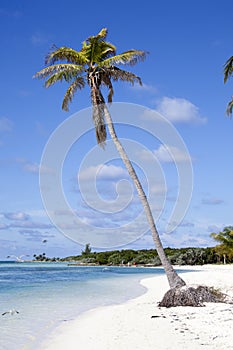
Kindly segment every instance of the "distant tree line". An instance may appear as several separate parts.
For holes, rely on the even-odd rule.
[[[161,262],[155,249],[144,250],[137,250],[127,249],[125,250],[115,250],[111,251],[82,253],[81,255],[76,255],[63,258],[54,257],[52,258],[47,257],[45,253],[36,255],[34,253],[34,261],[53,262],[57,261],[66,262],[71,262],[90,265],[135,265],[156,266],[160,266]],[[233,249],[227,252],[221,245],[216,247],[200,248],[165,248],[165,251],[172,265],[197,265],[221,263],[233,263]]]
[[[45,253],[38,255],[34,254],[35,261],[56,261],[71,262],[89,265],[89,264],[96,265],[131,265],[156,266],[160,266],[161,262],[155,249],[132,250],[132,249],[117,250],[100,252],[93,252],[89,243],[88,242],[80,255],[65,257],[67,258],[48,258]],[[165,252],[172,265],[197,265],[221,263],[233,263],[233,226],[228,226],[218,233],[211,233],[211,237],[215,239],[219,243],[216,247],[198,248],[189,247],[187,248],[165,248]]]
[[[133,265],[156,266],[160,266],[161,263],[156,250],[155,249],[145,250],[147,249],[139,250],[135,250],[127,249],[125,250],[119,250],[100,252],[91,252],[88,254],[82,254],[80,255],[67,257],[60,260],[63,261],[76,262],[82,264],[109,265]],[[210,247],[206,248],[182,248],[178,249],[174,248],[165,248],[165,251],[169,259],[173,265],[198,265],[220,263],[224,263],[224,258],[220,251],[214,247]],[[233,253],[227,260],[228,263],[233,262]]]
[[[37,255],[35,254],[33,255],[34,261],[43,262],[54,262],[62,260],[58,257],[54,258],[56,257],[50,258],[46,256],[46,253],[41,253],[43,254],[39,254]]]

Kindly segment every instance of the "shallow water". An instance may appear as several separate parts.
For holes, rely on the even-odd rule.
[[[120,303],[137,296],[141,295],[145,290],[138,282],[143,278],[148,277],[163,273],[163,269],[116,267],[105,268],[101,267],[89,267],[69,266],[64,263],[0,263],[0,314],[14,308],[19,311],[19,314],[9,315],[11,314],[0,315],[0,325],[1,333],[0,350],[31,350],[36,348],[44,337],[55,327],[64,321],[73,319],[83,312],[98,306]]]

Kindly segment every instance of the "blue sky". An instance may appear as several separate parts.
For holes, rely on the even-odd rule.
[[[0,259],[5,259],[7,255],[36,254],[44,252],[49,256],[64,256],[80,253],[84,246],[73,241],[66,229],[67,238],[61,228],[57,229],[46,213],[41,197],[39,182],[39,173],[41,158],[46,144],[54,131],[64,126],[63,122],[76,113],[81,113],[79,121],[82,131],[89,125],[82,117],[82,110],[90,107],[90,95],[88,89],[83,90],[75,97],[68,113],[61,110],[61,101],[67,86],[60,84],[46,90],[41,81],[31,78],[35,73],[44,67],[44,59],[53,44],[80,49],[82,41],[91,35],[95,35],[103,27],[108,27],[108,40],[116,45],[119,53],[132,48],[145,50],[149,52],[145,61],[128,69],[141,77],[144,84],[141,88],[123,84],[114,85],[115,93],[113,101],[141,106],[158,112],[167,119],[186,146],[192,162],[193,172],[193,188],[191,202],[183,219],[172,232],[167,233],[166,229],[179,192],[179,171],[188,170],[187,155],[179,149],[173,149],[174,158],[172,163],[167,151],[168,144],[160,143],[156,134],[156,120],[151,119],[152,135],[142,130],[147,121],[141,118],[141,129],[131,125],[126,126],[129,116],[117,126],[118,136],[125,141],[147,193],[149,189],[148,181],[152,181],[151,192],[151,202],[164,245],[174,247],[197,246],[210,246],[214,244],[209,233],[220,231],[224,226],[232,225],[233,192],[232,188],[233,172],[232,152],[233,146],[233,122],[225,114],[226,105],[232,94],[232,82],[223,85],[223,64],[232,54],[232,1],[175,1],[170,0],[146,1],[141,4],[120,0],[113,6],[102,0],[100,8],[93,0],[81,4],[74,0],[60,1],[2,1],[0,6],[1,48],[0,161],[1,171],[0,214]],[[110,140],[105,150],[96,147],[94,132],[90,130],[78,141],[73,144],[65,158],[62,174],[62,187],[67,201],[75,214],[92,228],[85,237],[84,230],[81,243],[88,243],[90,232],[94,235],[101,230],[107,232],[114,228],[118,230],[122,225],[133,224],[127,239],[118,242],[121,248],[152,249],[153,243],[149,232],[139,233],[143,218],[138,222],[133,221],[141,212],[141,207],[122,164],[112,150]],[[97,176],[97,191],[107,208],[90,209],[90,203],[100,205],[101,201],[93,197],[92,189],[93,173]],[[155,168],[148,168],[143,152],[143,147],[153,156]],[[68,221],[62,221],[65,215],[59,215],[60,225],[68,228]],[[117,209],[116,215],[106,213]],[[77,173],[84,184],[78,183]],[[141,148],[135,151],[138,143]]]

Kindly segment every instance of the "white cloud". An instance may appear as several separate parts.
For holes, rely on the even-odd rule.
[[[157,107],[158,112],[159,112],[169,120],[172,122],[196,123],[201,124],[205,123],[208,119],[201,117],[198,107],[193,104],[189,101],[185,99],[181,98],[170,98],[165,96],[158,102]]]
[[[158,149],[153,151],[153,152],[157,158],[161,161],[166,163],[177,162],[189,162],[190,160],[189,154],[182,151],[178,148],[174,146],[170,146],[160,145]]]
[[[98,177],[98,180],[111,181],[115,181],[129,176],[126,170],[119,166],[111,165],[104,165],[100,164],[102,165],[88,167],[84,170],[81,171],[78,175],[79,179],[82,180],[87,181],[92,180]]]

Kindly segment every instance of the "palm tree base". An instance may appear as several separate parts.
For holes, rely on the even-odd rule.
[[[166,307],[187,306],[198,307],[205,306],[204,304],[205,302],[220,303],[218,302],[224,303],[233,304],[233,298],[227,295],[212,287],[202,286],[201,285],[195,286],[194,285],[190,286],[185,285],[181,287],[169,289],[165,294],[161,302],[157,305],[161,307]]]

